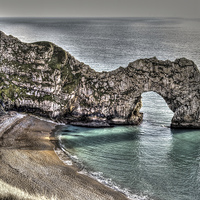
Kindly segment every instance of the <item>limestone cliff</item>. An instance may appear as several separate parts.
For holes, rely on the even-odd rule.
[[[103,125],[110,124],[131,124],[138,125],[142,120],[142,113],[139,112],[142,105],[141,100],[141,95],[143,92],[152,91],[156,92],[163,97],[174,114],[171,125],[173,127],[183,127],[200,128],[200,73],[196,65],[191,61],[184,58],[178,59],[173,62],[169,61],[160,61],[155,58],[145,59],[141,59],[131,63],[125,68],[121,67],[111,72],[96,72],[87,65],[78,61],[67,52],[61,48],[49,42],[24,43],[12,36],[8,36],[0,31],[0,91],[1,105],[7,110],[16,110],[29,112],[52,118],[65,120],[69,122],[78,122],[82,121],[86,122],[95,121],[100,121]]]

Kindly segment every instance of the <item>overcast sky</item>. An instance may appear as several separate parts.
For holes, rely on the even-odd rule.
[[[0,0],[0,17],[172,17],[195,18],[200,18],[200,0]]]

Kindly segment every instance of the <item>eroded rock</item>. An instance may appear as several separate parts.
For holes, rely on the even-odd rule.
[[[142,105],[141,100],[141,93],[149,91],[153,91],[161,95],[174,113],[171,126],[177,128],[200,128],[200,73],[196,65],[192,61],[185,58],[178,59],[173,62],[169,61],[161,61],[156,58],[144,59],[137,60],[131,63],[125,68],[121,67],[111,72],[96,72],[87,65],[78,61],[67,52],[61,48],[49,42],[23,43],[12,36],[8,36],[0,31],[0,53],[1,57],[0,70],[0,97],[5,109],[23,111],[29,112],[68,122],[79,123],[91,123],[99,122],[103,124],[131,124],[136,125],[141,123],[143,115],[139,112]]]

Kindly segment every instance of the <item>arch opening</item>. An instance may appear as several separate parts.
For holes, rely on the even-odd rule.
[[[143,123],[149,123],[154,125],[163,126],[169,126],[171,125],[171,121],[173,117],[174,113],[173,112],[169,107],[165,100],[164,100],[162,96],[155,92],[151,91],[147,92],[142,93],[142,107],[140,111],[141,112],[143,113]]]

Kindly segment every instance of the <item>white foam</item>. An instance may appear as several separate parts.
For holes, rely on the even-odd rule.
[[[58,148],[55,150],[54,150],[57,154],[59,158],[64,164],[69,165],[73,165],[74,163],[79,166],[79,169],[81,169],[78,173],[88,176],[96,180],[102,184],[116,191],[120,192],[124,194],[131,200],[153,200],[147,196],[142,195],[132,194],[130,190],[126,188],[122,188],[109,178],[105,178],[102,172],[88,172],[76,155],[71,155],[64,147],[61,142],[59,142],[59,144],[60,148]],[[57,135],[59,141],[62,141],[61,140],[61,135]]]
[[[109,178],[106,178],[104,177],[102,172],[88,172],[84,169],[79,172],[81,174],[82,174],[86,175],[96,180],[102,184],[103,184],[112,189],[116,191],[122,192],[124,194],[130,199],[133,200],[150,200],[150,198],[149,197],[135,194],[132,194],[130,190],[126,188],[123,188],[123,189]]]
[[[123,189],[109,178],[105,178],[102,172],[88,172],[80,161],[77,156],[72,155],[68,152],[66,151],[64,147],[63,148],[61,143],[60,146],[61,149],[57,148],[59,149],[54,150],[57,154],[59,158],[64,164],[69,165],[73,165],[73,163],[79,164],[80,167],[81,165],[81,170],[77,173],[82,174],[88,176],[96,180],[102,184],[116,191],[121,192],[127,196],[130,200],[151,200],[149,197],[141,195],[133,194],[132,194],[130,190],[126,188],[123,188]]]
[[[55,149],[54,147],[54,152],[56,153],[58,157],[64,164],[69,165],[73,165],[72,160],[69,159],[69,157],[68,159],[66,155],[61,149],[57,148]]]

